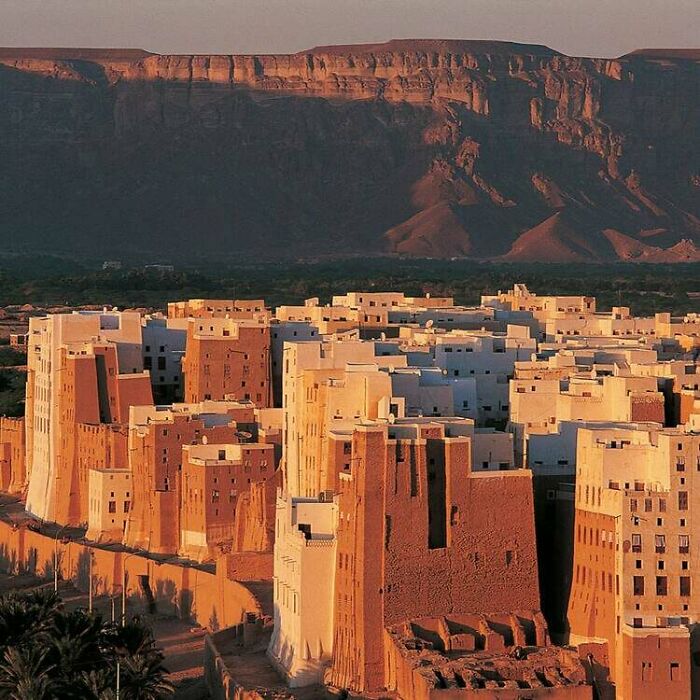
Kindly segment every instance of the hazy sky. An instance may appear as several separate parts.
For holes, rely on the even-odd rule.
[[[545,44],[572,55],[616,56],[640,47],[699,47],[700,0],[4,0],[0,0],[0,46],[23,46],[137,47],[163,53],[237,53],[292,52],[322,44],[373,42],[402,37],[496,39]]]

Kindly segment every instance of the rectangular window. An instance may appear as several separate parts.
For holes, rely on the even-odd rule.
[[[644,576],[633,576],[633,595],[640,596],[644,595]]]
[[[116,513],[116,501],[109,501],[108,506],[108,512],[111,513]]]
[[[688,491],[678,491],[678,506],[679,510],[688,510]]]
[[[684,554],[689,553],[689,535],[682,534],[684,535],[679,535],[679,553]]]
[[[632,551],[638,553],[642,551],[642,539],[641,534],[636,533],[631,535],[631,539]]]
[[[691,580],[689,576],[681,576],[679,580],[680,580],[680,596],[691,596]]]
[[[405,443],[399,442],[397,441],[395,450],[396,456],[396,462],[403,462],[406,460],[408,451]]]
[[[660,535],[656,534],[655,537],[655,549],[656,553],[665,553],[665,535]]]
[[[435,458],[430,458],[427,468],[427,492],[428,510],[428,549],[435,549],[447,547],[447,505],[446,501],[447,493],[447,483],[444,463],[436,464]]]
[[[656,596],[666,596],[668,591],[668,584],[666,576],[656,576]]]

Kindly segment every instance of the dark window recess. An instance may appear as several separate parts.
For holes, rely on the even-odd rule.
[[[446,496],[446,477],[443,459],[436,459],[432,457],[429,461],[427,469],[428,505],[428,524],[429,528],[428,539],[428,545],[430,549],[443,548],[447,546],[447,519]]]

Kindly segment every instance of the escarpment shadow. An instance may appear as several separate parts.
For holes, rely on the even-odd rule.
[[[700,181],[694,169],[700,156],[697,128],[700,105],[694,86],[700,67],[681,59],[665,64],[639,56],[614,60],[569,58],[543,48],[458,42],[400,41],[382,46],[325,48],[288,56],[166,56],[76,51],[12,57],[0,49],[0,158],[0,212],[3,218],[0,240],[12,252],[46,251],[101,256],[118,252],[185,259],[192,253],[220,258],[291,259],[336,255],[395,253],[414,256],[562,260],[652,259],[686,240],[669,261],[693,258],[700,238]],[[518,246],[519,238],[564,211],[568,230],[548,225]]]

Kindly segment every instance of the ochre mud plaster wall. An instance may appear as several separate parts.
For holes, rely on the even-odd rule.
[[[159,613],[171,614],[190,619],[214,631],[241,622],[247,612],[261,614],[261,607],[254,594],[243,585],[226,577],[226,566],[219,566],[216,573],[169,563],[160,564],[143,556],[127,552],[113,551],[76,542],[58,541],[58,562],[60,578],[73,582],[80,590],[87,591],[89,587],[90,552],[93,556],[92,576],[95,595],[120,595],[125,569],[127,596],[132,605],[147,607],[147,595],[142,585],[144,576],[148,576],[148,584]],[[14,530],[9,523],[0,522],[0,568],[8,572],[28,572],[47,578],[53,575],[55,543],[54,538],[23,528]]]

